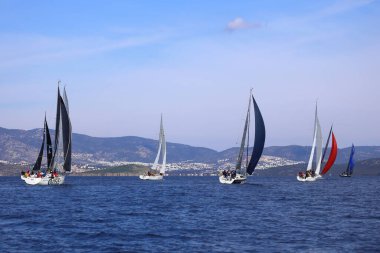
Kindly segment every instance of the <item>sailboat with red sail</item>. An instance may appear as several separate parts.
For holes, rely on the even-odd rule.
[[[338,150],[337,142],[335,136],[331,127],[327,142],[326,141],[326,145],[323,156],[322,157],[322,163],[326,154],[330,138],[331,138],[331,149],[329,157],[321,172],[319,177],[323,176],[324,175],[330,170],[334,163],[336,159]]]

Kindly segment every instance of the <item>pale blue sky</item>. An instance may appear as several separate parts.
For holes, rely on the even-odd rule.
[[[339,147],[348,146],[353,142],[357,145],[380,145],[380,108],[379,104],[380,90],[380,1],[362,0],[311,1],[223,1],[219,0],[199,1],[28,1],[0,1],[0,127],[28,129],[42,127],[45,110],[51,127],[54,121],[57,80],[62,80],[66,87],[70,103],[70,110],[74,132],[97,136],[124,136],[133,135],[157,139],[160,115],[162,111],[168,141],[220,149],[236,146],[241,137],[249,90],[252,86],[267,127],[267,146],[296,144],[311,145],[315,102],[318,98],[320,120],[325,138],[333,122]]]

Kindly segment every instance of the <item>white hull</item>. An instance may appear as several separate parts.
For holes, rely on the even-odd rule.
[[[37,185],[41,182],[42,178],[32,177],[28,177],[24,179],[25,183],[29,185]]]
[[[29,184],[30,185],[59,185],[63,184],[65,180],[65,176],[63,175],[59,175],[59,176],[52,179],[50,176],[48,176],[41,178],[33,177],[29,177],[24,179],[25,183]]]
[[[223,184],[241,184],[245,183],[246,179],[247,179],[246,176],[238,174],[233,178],[229,177],[219,176],[219,182]]]
[[[22,174],[20,177],[21,177],[21,180],[25,181],[26,177],[25,178]]]
[[[316,180],[316,177],[309,177],[305,178],[297,176],[297,180],[299,181],[306,182],[311,182]]]
[[[143,180],[163,180],[163,176],[161,175],[147,176],[149,175],[140,175],[139,178]]]

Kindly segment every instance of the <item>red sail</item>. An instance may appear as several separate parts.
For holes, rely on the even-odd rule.
[[[336,139],[335,138],[334,133],[332,133],[332,146],[329,158],[322,171],[321,175],[323,175],[328,172],[329,169],[331,168],[335,161],[337,156],[337,151],[338,151]]]

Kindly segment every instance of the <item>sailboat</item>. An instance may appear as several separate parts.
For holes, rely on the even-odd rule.
[[[329,157],[325,165],[324,166],[320,175],[322,176],[324,175],[330,170],[334,163],[336,159],[338,150],[337,142],[331,126],[328,138],[326,144],[324,152],[322,158],[322,163],[323,163],[326,153],[328,145],[331,136],[331,149]]]
[[[265,138],[266,133],[265,130],[265,126],[262,115],[256,102],[252,94],[252,88],[250,93],[249,98],[248,108],[245,122],[241,144],[239,152],[235,169],[231,172],[223,170],[223,174],[219,176],[219,182],[223,184],[243,184],[246,180],[248,175],[252,175],[262,154],[264,148]],[[249,160],[248,154],[249,142],[250,111],[251,105],[251,100],[254,108],[255,122],[255,138],[253,150]],[[243,155],[246,143],[247,144],[246,151],[246,164],[245,168],[242,168]]]
[[[317,109],[317,105],[316,104],[315,117],[314,127],[313,142],[312,147],[306,172],[306,175],[303,175],[303,172],[299,172],[297,176],[297,180],[300,181],[315,181],[317,177],[320,177],[320,173],[322,158],[322,136],[321,129],[318,117]],[[314,152],[315,154],[316,152],[316,157],[315,168],[313,169]]]
[[[39,153],[39,154],[33,167],[31,171],[32,172],[22,172],[21,175],[21,179],[25,181],[26,181],[27,184],[34,185],[39,184],[41,180],[41,174],[40,174],[43,156],[44,150],[45,140],[46,138],[47,148],[47,164],[49,164],[51,160],[52,156],[51,141],[48,125],[46,120],[46,116],[45,114],[43,133],[43,138]]]
[[[25,179],[25,183],[35,185],[35,184],[42,185],[59,185],[64,183],[65,179],[65,174],[71,172],[72,137],[72,130],[68,107],[68,101],[65,88],[64,90],[63,97],[61,96],[59,86],[58,87],[57,107],[56,118],[55,144],[53,152],[51,140],[46,120],[45,121],[43,144],[42,144],[39,155],[36,162],[34,170],[40,170],[43,153],[43,147],[46,134],[47,144],[47,161],[48,167],[46,175],[43,177],[36,177],[37,179],[33,177],[29,177]],[[62,157],[63,161],[60,161],[60,149],[62,149]]]
[[[158,151],[155,160],[151,169],[152,171],[153,172],[149,171],[143,175],[140,175],[139,178],[143,180],[162,180],[165,173],[166,165],[166,143],[164,130],[162,116],[161,114],[160,128],[159,137],[159,142]],[[162,164],[159,170],[158,169],[159,165],[158,163],[161,155],[162,159]]]
[[[351,176],[353,173],[353,169],[355,165],[354,155],[355,151],[355,148],[353,143],[352,145],[350,155],[349,161],[347,166],[346,171],[345,171],[341,174],[339,175],[342,177],[351,177]]]

